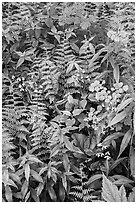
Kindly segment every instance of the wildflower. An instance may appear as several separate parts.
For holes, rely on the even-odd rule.
[[[109,156],[104,156],[105,159],[110,160],[112,158]]]
[[[123,88],[124,91],[126,92],[128,89],[128,85],[124,85]]]
[[[102,146],[102,150],[107,149],[109,147],[104,145]]]
[[[103,157],[104,155],[104,153],[100,152],[95,154],[97,155],[95,156],[99,157]]]

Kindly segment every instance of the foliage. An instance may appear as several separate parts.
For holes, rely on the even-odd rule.
[[[134,37],[135,27],[135,6],[133,2],[104,2],[97,3],[87,2],[2,2],[2,25],[3,29],[2,40],[2,73],[3,77],[2,88],[2,123],[3,127],[2,148],[2,160],[3,168],[2,193],[4,202],[60,202],[77,201],[92,202],[96,201],[119,202],[133,202],[135,193],[135,136],[134,132],[135,80],[135,41]]]

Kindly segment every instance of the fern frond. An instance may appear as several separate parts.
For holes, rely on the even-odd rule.
[[[78,179],[76,180],[78,180],[78,184],[74,186],[72,186],[69,193],[70,199],[74,200],[72,201],[85,202],[90,202],[97,197],[92,195],[92,193],[95,191],[91,188],[88,188],[87,181],[88,183],[88,178],[84,171],[85,165],[82,163],[80,166],[80,174]]]
[[[32,130],[32,134],[30,135],[31,145],[31,152],[36,155],[39,159],[45,162],[49,158],[50,150],[49,146],[48,141],[49,136],[46,131],[45,132],[47,126],[46,126],[45,122],[40,119],[34,124],[33,125]]]

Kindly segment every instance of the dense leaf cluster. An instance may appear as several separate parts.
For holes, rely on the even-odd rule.
[[[2,39],[2,57],[3,61],[2,68],[3,79],[2,96],[2,122],[3,126],[2,147],[2,168],[3,174],[2,179],[2,193],[4,202],[65,202],[69,201],[92,202],[96,201],[119,202],[133,202],[135,193],[134,187],[135,175],[135,166],[134,110],[135,75],[134,71],[135,63],[135,46],[134,37],[135,27],[134,23],[135,14],[133,2],[109,2],[105,3],[81,2],[4,2],[2,6],[2,24],[3,28]]]

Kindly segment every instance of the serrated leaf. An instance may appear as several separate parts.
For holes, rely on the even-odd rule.
[[[117,108],[117,112],[121,111],[122,110],[134,100],[131,98],[129,98],[123,102],[120,103]]]
[[[106,176],[103,174],[103,182],[102,195],[103,199],[108,202],[119,202],[121,201],[118,190],[117,186],[113,184],[110,180],[108,180]]]
[[[30,167],[28,163],[27,162],[24,166],[25,172],[25,177],[27,181],[29,181],[30,173]]]
[[[120,147],[120,149],[118,157],[119,158],[122,153],[128,145],[130,141],[131,137],[131,129],[129,129],[125,134],[122,140]]]
[[[108,127],[112,126],[116,124],[122,120],[127,116],[127,113],[124,111],[121,112],[114,117],[108,125]]]
[[[119,194],[121,199],[121,202],[127,202],[126,191],[124,186],[122,185],[119,190]]]
[[[83,110],[84,109],[74,109],[73,114],[73,116],[76,116],[80,114]]]
[[[135,187],[131,190],[134,190],[129,194],[128,201],[129,202],[135,202]]]

